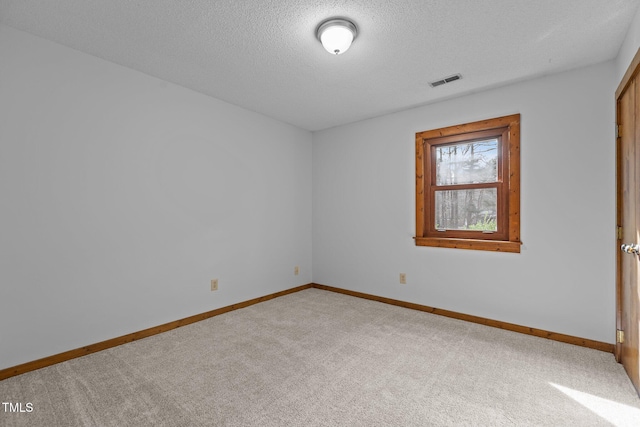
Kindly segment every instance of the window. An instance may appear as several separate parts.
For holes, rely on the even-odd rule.
[[[416,133],[416,245],[509,252],[520,252],[520,152],[520,114]]]

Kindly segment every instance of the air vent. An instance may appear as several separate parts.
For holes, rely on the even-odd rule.
[[[458,80],[462,78],[461,74],[456,74],[451,76],[443,78],[443,79],[429,83],[431,87],[435,87],[439,86]]]

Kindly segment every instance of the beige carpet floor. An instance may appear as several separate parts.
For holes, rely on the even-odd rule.
[[[640,401],[624,372],[610,354],[316,289],[308,289],[122,346],[0,381],[0,401],[33,403],[32,413],[0,412],[0,426],[461,426],[585,426],[618,425],[640,426]]]

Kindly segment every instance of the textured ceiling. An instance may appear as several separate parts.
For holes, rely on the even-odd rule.
[[[608,60],[616,56],[640,1],[634,0],[351,0],[0,0],[0,23],[22,30],[309,130],[319,130],[412,107],[506,83]],[[323,19],[342,15],[353,20],[359,28],[358,36],[350,50],[339,57],[328,54],[315,38],[315,28]],[[460,72],[464,79],[432,89],[427,83]]]

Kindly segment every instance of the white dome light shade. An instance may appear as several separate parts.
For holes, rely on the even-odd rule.
[[[317,33],[317,37],[321,42],[324,48],[330,53],[338,55],[343,53],[348,50],[357,33],[355,25],[350,21],[342,19],[331,19],[322,23],[318,28]]]
[[[320,37],[323,46],[329,53],[336,54],[341,54],[348,50],[353,40],[353,33],[345,27],[339,26],[332,26],[324,30]]]

